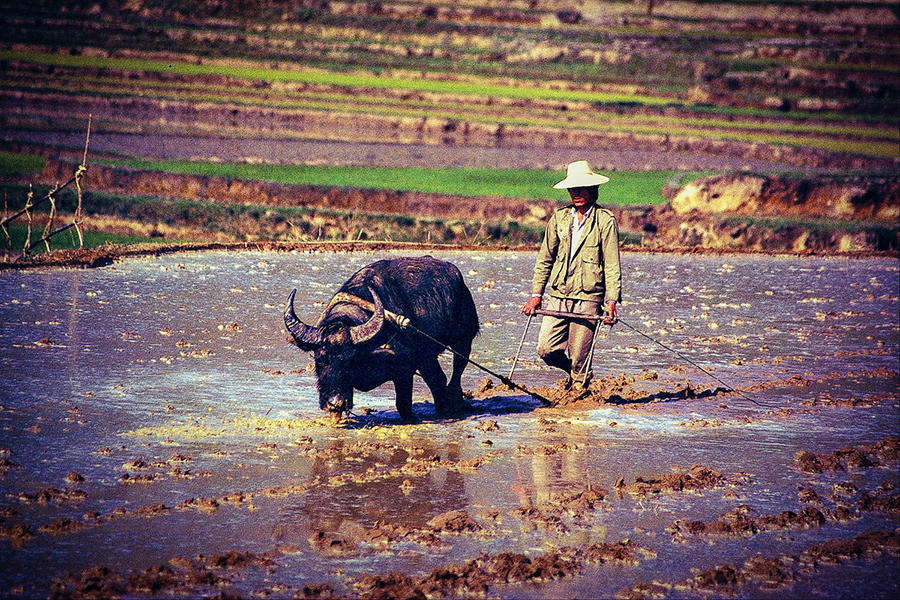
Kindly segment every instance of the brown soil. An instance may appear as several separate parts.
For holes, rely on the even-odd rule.
[[[859,447],[847,447],[836,451],[829,455],[817,454],[806,451],[800,452],[797,456],[795,461],[799,469],[807,473],[823,473],[833,471],[842,471],[869,468],[889,462],[896,462],[900,453],[900,438],[894,436],[873,444],[869,444]]]
[[[565,548],[530,558],[522,554],[506,553],[480,556],[463,564],[437,569],[423,576],[408,576],[396,572],[377,575],[362,575],[350,584],[355,591],[352,597],[364,599],[414,598],[461,596],[484,596],[493,585],[514,583],[542,583],[579,574],[583,564],[615,562],[637,564],[644,551],[631,540],[617,543],[594,544],[581,549]],[[141,572],[117,573],[105,567],[99,566],[57,580],[52,598],[100,598],[129,596],[151,592],[185,597],[228,586],[229,582],[248,569],[264,569],[272,565],[277,554],[258,555],[247,552],[231,551],[222,555],[207,557],[200,555],[192,559],[173,559],[170,564],[151,567]],[[292,598],[341,598],[337,591],[324,583],[292,591]]]
[[[622,232],[641,237],[641,246],[627,245],[626,250],[693,252],[742,252],[869,255],[885,251],[895,256],[900,246],[900,237],[894,224],[900,212],[900,177],[865,179],[825,177],[816,180],[736,173],[702,179],[684,187],[664,190],[672,201],[656,207],[612,207]],[[538,229],[557,205],[552,201],[535,201],[510,198],[474,198],[427,193],[306,186],[91,166],[83,184],[90,191],[225,203],[287,206],[388,215],[413,215],[443,219],[473,219],[484,222],[515,222]],[[53,266],[90,267],[108,265],[119,257],[206,249],[317,250],[347,251],[405,247],[421,250],[449,248],[462,249],[480,247],[457,239],[448,244],[409,244],[385,242],[303,242],[289,241],[229,242],[227,235],[204,233],[200,223],[187,223],[169,233],[183,237],[225,238],[214,243],[129,245],[53,252],[10,263],[0,263],[0,269]],[[44,182],[56,182],[71,177],[75,163],[51,157],[40,179]],[[814,221],[823,218],[860,224],[858,230],[804,225],[783,225],[777,220],[785,217]],[[89,226],[114,231],[131,231],[127,221],[89,216],[85,221]],[[164,225],[153,224],[153,234]],[[606,396],[616,394],[612,385]],[[766,224],[766,216],[776,221]],[[491,249],[510,249],[507,245]]]

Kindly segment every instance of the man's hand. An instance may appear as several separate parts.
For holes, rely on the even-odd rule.
[[[606,305],[604,318],[602,323],[609,325],[614,325],[617,321],[617,306],[615,301],[609,301]]]
[[[526,302],[521,309],[521,313],[528,315],[534,315],[536,310],[540,308],[542,303],[542,298],[539,296],[535,296],[530,298]]]

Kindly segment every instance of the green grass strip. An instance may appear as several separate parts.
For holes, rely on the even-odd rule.
[[[174,241],[164,239],[129,235],[117,234],[91,230],[89,227],[81,227],[84,240],[84,248],[90,249],[109,244],[168,243]],[[4,251],[8,250],[12,255],[21,254],[27,237],[27,225],[17,223],[8,225],[9,237],[8,241],[4,234],[0,231],[0,247]],[[73,228],[52,237],[50,241],[50,249],[54,251],[81,248],[77,232]],[[34,225],[32,229],[30,239],[32,243],[42,236],[44,229],[43,225]],[[47,251],[46,244],[42,243],[31,250],[31,254],[41,254]],[[65,224],[65,222],[58,222],[57,226]]]
[[[818,148],[829,151],[900,159],[900,130],[806,124],[775,123],[768,129],[762,121],[753,123],[702,118],[636,115],[627,118],[598,112],[590,121],[580,120],[573,121],[566,117],[547,117],[518,115],[506,117],[495,114],[481,114],[472,111],[448,110],[443,105],[391,105],[388,100],[369,97],[357,98],[355,102],[335,95],[320,94],[313,99],[299,100],[305,96],[299,93],[295,99],[265,99],[266,105],[286,108],[368,114],[419,119],[428,118],[516,126],[531,126],[600,131],[614,131],[653,135],[676,135],[714,139]],[[249,106],[261,104],[245,94],[218,92],[212,89],[207,93],[177,91],[173,93],[157,93],[155,97],[190,102],[234,103]],[[873,136],[880,139],[854,139],[843,136]]]
[[[38,173],[43,170],[47,160],[43,157],[30,155],[5,152],[0,152],[0,175],[21,175]]]
[[[267,165],[173,161],[124,160],[103,162],[128,168],[218,177],[259,180],[285,184],[415,191],[472,197],[503,197],[525,199],[549,199],[567,203],[568,197],[564,190],[556,190],[551,187],[565,176],[563,172],[538,170],[496,169],[438,169],[416,168],[312,166],[296,165]],[[683,173],[672,171],[618,171],[610,174],[611,182],[601,187],[601,203],[622,205],[645,204],[657,204],[665,201],[660,192],[664,183],[671,177]]]
[[[0,60],[29,62],[35,64],[82,68],[103,68],[129,71],[165,73],[184,76],[215,75],[262,81],[292,82],[414,91],[427,91],[452,94],[467,94],[522,99],[535,99],[595,102],[636,102],[648,105],[669,105],[674,99],[644,95],[603,93],[583,90],[556,89],[528,85],[518,86],[489,83],[447,81],[406,77],[381,76],[371,73],[274,69],[261,66],[235,66],[141,59],[88,56],[74,56],[66,54],[34,53],[0,51]]]
[[[244,89],[239,91],[225,86],[162,82],[145,83],[138,81],[129,81],[125,89],[120,79],[81,77],[66,85],[57,79],[45,79],[45,86],[28,88],[37,92],[69,91],[75,93],[93,93],[99,95],[139,95],[188,102],[232,103],[253,106],[275,106],[285,109],[335,110],[389,114],[401,113],[395,98],[361,95],[349,97],[345,94],[322,92],[292,92],[284,97],[274,97],[271,90]],[[705,129],[722,128],[736,133],[740,131],[757,132],[771,131],[783,134],[863,137],[900,142],[900,127],[870,127],[847,124],[856,122],[842,117],[839,124],[829,124],[776,121],[770,123],[758,118],[751,121],[735,120],[731,114],[716,118],[709,113],[698,113],[697,117],[635,114],[626,115],[593,111],[586,114],[590,123],[571,122],[571,116],[541,119],[540,124],[561,127],[581,127],[597,129],[614,126],[621,130],[642,131],[652,133],[671,133],[673,127]],[[478,109],[466,110],[463,118],[461,110],[447,111],[446,105],[438,102],[403,101],[403,113],[412,117],[433,116],[463,120],[493,119],[488,115],[480,114]],[[556,110],[532,109],[531,114],[541,113],[556,114]],[[766,113],[757,117],[772,116]]]

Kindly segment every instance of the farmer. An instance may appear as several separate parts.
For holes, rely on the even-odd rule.
[[[566,178],[555,185],[554,189],[567,189],[573,203],[555,211],[548,223],[534,269],[531,296],[522,307],[521,313],[532,315],[539,309],[599,316],[603,314],[603,323],[613,324],[617,317],[616,303],[621,301],[621,273],[619,255],[617,222],[611,212],[597,205],[599,186],[609,181],[607,177],[593,172],[586,161],[577,161],[568,165]],[[592,377],[590,362],[596,321],[565,318],[544,315],[536,351],[546,364],[564,370],[567,375],[565,387],[580,393],[585,393]],[[548,298],[543,300],[546,291]]]

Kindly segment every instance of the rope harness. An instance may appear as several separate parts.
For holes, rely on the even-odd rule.
[[[385,319],[393,323],[400,329],[414,332],[440,346],[454,355],[465,360],[475,366],[500,380],[503,384],[521,391],[540,401],[547,406],[553,406],[552,401],[535,392],[515,383],[509,378],[499,374],[478,363],[469,357],[462,354],[432,336],[412,325],[410,319],[404,316],[384,310]],[[323,315],[336,304],[343,302],[354,304],[368,311],[374,311],[375,307],[373,303],[353,295],[341,292],[334,296],[324,311]]]
[[[610,322],[609,317],[538,309],[534,314],[550,316],[561,318],[586,320],[596,322],[590,353],[592,358],[598,330],[601,324],[609,324],[611,328],[615,323],[620,322],[631,330],[654,343],[695,367],[714,380],[726,387],[726,391],[735,393],[746,400],[765,409],[767,406],[751,398],[744,392],[735,388],[686,356],[636,328],[620,317]],[[528,320],[511,368],[509,376],[503,376],[467,357],[414,326],[408,317],[384,310],[385,319],[396,325],[399,329],[411,331],[429,340],[491,375],[509,387],[522,391],[540,401],[546,406],[552,406],[553,402],[543,396],[512,381],[512,376],[533,315],[529,315]],[[354,304],[366,310],[375,312],[375,305],[371,302],[341,291],[333,297],[323,312],[323,316],[335,305],[342,302]],[[590,357],[582,368],[582,384],[587,370],[586,366],[592,361]]]

